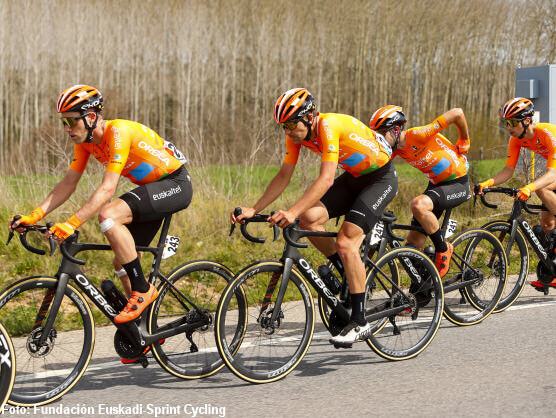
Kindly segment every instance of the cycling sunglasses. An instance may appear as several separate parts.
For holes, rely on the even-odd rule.
[[[297,125],[300,120],[301,119],[296,119],[298,120],[283,122],[285,123],[280,123],[280,125],[285,131],[286,127],[289,131],[294,130],[297,126]]]
[[[523,119],[504,119],[503,122],[505,126],[516,127],[519,125],[522,120]]]
[[[73,127],[77,125],[78,121],[88,115],[90,113],[86,113],[88,114],[81,115],[77,117],[64,117],[60,118],[64,126]]]

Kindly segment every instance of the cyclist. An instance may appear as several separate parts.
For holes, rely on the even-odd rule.
[[[392,158],[398,155],[425,175],[429,181],[426,190],[411,201],[410,208],[413,214],[411,225],[422,226],[430,237],[436,250],[435,263],[441,277],[447,273],[454,247],[443,238],[438,219],[445,210],[459,206],[471,197],[467,173],[468,167],[466,156],[470,146],[469,134],[466,119],[462,110],[458,108],[453,108],[437,118],[430,124],[403,130],[407,118],[400,106],[388,105],[375,111],[370,120],[369,126],[384,136],[391,146],[393,151]],[[459,131],[459,139],[454,147],[449,140],[439,133],[453,123]],[[427,237],[416,231],[409,231],[407,241],[421,250]]]
[[[274,104],[274,119],[284,130],[286,137],[286,154],[280,169],[254,207],[242,207],[242,215],[236,217],[232,210],[231,217],[232,224],[251,217],[265,208],[280,196],[290,182],[297,163],[301,145],[322,156],[319,176],[297,202],[287,210],[279,210],[269,217],[270,224],[284,228],[299,218],[301,228],[316,231],[324,231],[323,225],[328,219],[345,215],[336,240],[324,237],[313,237],[309,239],[317,249],[330,259],[340,273],[345,272],[349,288],[352,311],[349,324],[336,336],[329,341],[339,346],[350,347],[354,342],[366,339],[371,329],[365,318],[365,268],[360,257],[359,248],[366,234],[372,229],[386,206],[397,195],[397,174],[390,160],[390,148],[383,138],[372,131],[360,121],[348,115],[317,112],[313,96],[304,87],[285,91]],[[338,164],[346,171],[334,180]]]
[[[525,201],[534,191],[549,211],[541,211],[540,223],[547,237],[556,226],[556,220],[553,214],[556,214],[556,125],[548,123],[533,123],[534,105],[529,99],[517,97],[508,101],[500,110],[500,116],[510,135],[508,155],[505,166],[501,171],[491,178],[478,184],[478,193],[482,195],[482,189],[504,183],[513,176],[521,148],[530,150],[547,160],[546,171],[535,180],[520,189],[516,198]],[[534,287],[542,289],[544,285],[539,281],[535,281],[530,284]],[[556,288],[556,278],[549,285]]]
[[[60,115],[65,131],[74,145],[74,157],[65,176],[52,190],[43,202],[32,212],[16,221],[9,220],[9,230],[15,230],[20,224],[33,225],[65,202],[74,192],[91,155],[106,167],[101,184],[79,210],[65,222],[54,224],[47,233],[47,237],[53,236],[60,244],[79,227],[97,213],[101,231],[105,234],[115,254],[114,265],[123,283],[129,298],[127,305],[114,319],[116,323],[123,323],[135,319],[158,295],[156,288],[145,279],[135,245],[147,246],[155,236],[165,215],[185,209],[192,199],[192,188],[189,175],[184,165],[186,161],[182,154],[170,143],[164,140],[150,128],[135,122],[124,120],[104,120],[101,114],[104,106],[102,95],[96,88],[84,85],[75,85],[63,91],[57,102],[57,111]],[[126,177],[139,187],[110,202],[116,190],[120,176]]]

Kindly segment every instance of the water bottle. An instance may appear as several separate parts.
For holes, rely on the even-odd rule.
[[[541,244],[543,248],[547,249],[548,247],[548,239],[543,229],[539,224],[533,226],[532,230],[538,239]]]
[[[108,301],[113,308],[118,312],[122,311],[127,304],[127,299],[117,287],[111,280],[106,279],[101,282],[101,290]]]
[[[331,269],[326,265],[319,265],[317,272],[320,277],[329,289],[335,294],[339,293],[341,286],[340,282],[334,273],[332,269]]]

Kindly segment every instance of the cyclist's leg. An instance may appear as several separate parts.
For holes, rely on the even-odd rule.
[[[552,229],[556,228],[556,217],[552,214],[556,214],[556,182],[555,182],[535,192],[539,198],[543,203],[550,211],[542,211],[540,218],[540,224],[548,238]]]
[[[299,216],[300,226],[303,229],[313,231],[325,231],[324,223],[329,220],[327,208],[319,201],[312,207],[308,209]],[[331,256],[335,251],[334,245],[335,242],[333,238],[329,237],[308,237],[309,241],[324,255],[327,257]]]

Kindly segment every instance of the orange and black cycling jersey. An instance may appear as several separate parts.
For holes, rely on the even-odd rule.
[[[536,123],[534,137],[530,139],[520,139],[516,137],[511,137],[509,143],[508,156],[505,165],[510,167],[515,168],[518,161],[521,147],[532,151],[547,160],[547,167],[556,169],[556,125],[548,123]]]
[[[403,148],[397,150],[393,153],[392,158],[398,155],[414,167],[424,173],[431,183],[436,184],[462,177],[467,174],[468,168],[468,163],[466,157],[457,153],[454,145],[446,138],[438,133],[449,126],[443,114],[430,124],[420,127],[409,128],[405,133],[405,144]]]
[[[296,145],[288,136],[286,140],[286,153],[283,162],[295,165],[298,159],[301,145],[322,156],[320,161],[335,161],[346,171],[356,177],[372,172],[390,162],[391,149],[382,136],[374,132],[358,119],[347,115],[330,113],[318,114],[317,129],[317,137],[311,140],[305,141],[300,145]]]
[[[155,132],[142,124],[125,120],[107,120],[101,144],[83,143],[74,145],[74,158],[69,168],[81,173],[85,170],[90,154],[105,166],[105,171],[121,174],[135,184],[142,185],[154,182],[170,174],[182,166],[185,160],[179,151],[175,150],[172,144],[165,141]]]

